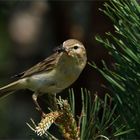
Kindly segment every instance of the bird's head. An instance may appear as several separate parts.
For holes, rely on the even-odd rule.
[[[64,40],[62,47],[62,51],[66,53],[69,57],[71,57],[75,59],[80,63],[84,65],[86,65],[87,59],[86,49],[85,48],[83,44],[79,41],[75,39],[70,39],[65,41]]]
[[[72,58],[74,60],[83,67],[85,67],[87,61],[87,57],[86,50],[83,44],[79,41],[75,39],[69,39],[65,41],[64,41],[62,45],[59,45],[56,49],[55,47],[55,51],[57,51],[59,53],[63,54],[71,59]]]

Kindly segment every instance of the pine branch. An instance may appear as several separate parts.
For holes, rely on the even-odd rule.
[[[99,9],[106,14],[113,22],[114,24],[115,34],[109,33],[105,34],[109,37],[104,39],[98,36],[96,36],[96,40],[101,43],[104,47],[108,49],[110,56],[111,54],[115,61],[115,67],[113,71],[107,68],[107,67],[104,63],[104,69],[98,69],[98,68],[94,63],[90,64],[95,68],[99,70],[100,72],[106,79],[109,83],[110,91],[112,92],[112,96],[114,96],[115,101],[118,102],[118,107],[117,109],[119,113],[120,114],[124,117],[124,121],[126,121],[129,127],[129,128],[133,128],[135,129],[135,133],[128,138],[140,138],[140,132],[139,134],[140,127],[140,123],[139,119],[140,115],[140,100],[139,102],[140,96],[140,27],[140,7],[136,0],[109,0],[110,3],[106,3],[104,4],[105,8],[105,10],[103,10]]]
[[[82,106],[81,114],[79,117],[78,122],[75,121],[78,119],[76,119],[74,114],[73,113],[75,109],[74,90],[69,90],[71,91],[70,95],[71,107],[69,104],[67,100],[64,100],[60,98],[57,101],[59,110],[50,112],[51,113],[46,114],[37,126],[33,120],[31,120],[34,126],[28,125],[32,131],[33,130],[38,136],[46,136],[48,139],[57,140],[58,138],[52,134],[49,133],[49,128],[50,128],[52,124],[56,124],[61,131],[60,131],[62,135],[65,140],[73,140],[71,139],[78,140],[82,140],[93,139],[91,140],[104,139],[106,140],[118,138],[121,136],[133,130],[125,130],[126,126],[121,124],[123,123],[119,121],[121,116],[117,116],[116,117],[115,112],[117,105],[114,105],[114,107],[112,107],[112,101],[111,97],[107,94],[105,96],[104,100],[101,100],[96,94],[94,98],[94,100],[91,96],[90,92],[85,89],[85,90],[81,89],[82,99],[81,98]]]

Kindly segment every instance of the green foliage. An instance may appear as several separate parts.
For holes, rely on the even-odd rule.
[[[112,105],[112,101],[111,97],[107,94],[105,95],[104,100],[100,99],[96,94],[93,99],[90,92],[85,89],[81,89],[81,95],[82,107],[81,114],[79,118],[78,125],[79,130],[80,128],[80,140],[85,140],[89,139],[93,140],[106,139],[104,140],[115,139],[119,139],[121,135],[123,135],[133,130],[126,130],[126,128],[125,124],[122,124],[120,117],[120,115],[116,115],[115,112],[117,105]],[[75,99],[74,98],[73,89],[71,95],[70,93],[71,106],[74,110]],[[74,112],[73,109],[72,112]]]
[[[33,126],[34,124],[33,128],[30,124],[26,123],[30,128],[32,130],[39,136],[44,137],[51,140],[59,140],[58,136],[54,136],[53,132],[49,133],[49,128],[54,122],[57,126],[57,130],[59,127],[62,137],[66,140],[72,140],[70,139],[79,140],[104,140],[115,139],[119,139],[123,140],[122,135],[125,135],[134,130],[130,129],[128,130],[126,124],[125,126],[125,122],[122,123],[121,119],[122,120],[120,115],[116,115],[116,111],[117,105],[113,105],[112,100],[112,99],[107,93],[102,101],[96,94],[93,98],[91,93],[85,89],[81,89],[81,100],[82,106],[80,115],[77,120],[77,115],[75,113],[75,103],[76,103],[73,89],[71,89],[69,99],[70,105],[67,100],[64,100],[60,98],[57,101],[59,108],[61,108],[56,111],[51,111],[50,113],[46,114],[42,117],[40,122],[39,122],[37,126],[34,121],[31,119]]]
[[[103,44],[104,47],[108,49],[109,53],[113,57],[115,62],[114,66],[114,70],[110,70],[105,64],[103,61],[104,67],[104,69],[99,69],[95,64],[91,64],[94,68],[98,69],[101,73],[106,79],[109,83],[110,90],[116,102],[118,102],[118,106],[117,111],[118,109],[119,114],[123,115],[124,119],[128,124],[129,128],[135,128],[134,135],[129,136],[129,138],[140,138],[140,120],[139,122],[140,114],[140,7],[136,0],[109,0],[110,3],[106,3],[104,4],[105,8],[105,10],[103,10],[99,9],[102,11],[113,21],[115,30],[115,34],[110,33],[106,33],[108,37],[109,38],[103,39],[97,35],[96,39],[97,41]]]

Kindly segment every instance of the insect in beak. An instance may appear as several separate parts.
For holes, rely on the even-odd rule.
[[[62,46],[64,45],[60,45],[54,49],[54,52],[59,52],[57,53],[66,52],[67,53],[66,49]]]

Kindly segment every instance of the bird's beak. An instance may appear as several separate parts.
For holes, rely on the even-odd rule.
[[[61,45],[57,47],[53,50],[56,52],[60,52],[58,53],[63,52],[67,52],[65,48],[64,49],[63,45]]]

